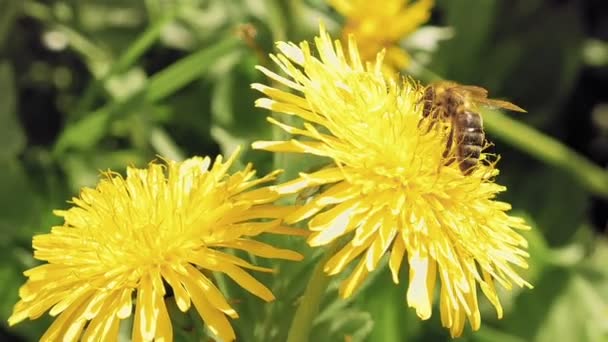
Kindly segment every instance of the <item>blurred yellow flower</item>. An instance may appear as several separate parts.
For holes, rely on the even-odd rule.
[[[501,317],[503,313],[494,282],[509,290],[514,283],[520,286],[531,286],[515,272],[514,266],[527,269],[527,241],[513,229],[529,229],[522,219],[508,215],[509,204],[495,200],[495,196],[506,188],[494,183],[492,178],[499,172],[484,152],[479,167],[468,176],[463,175],[456,162],[446,167],[443,155],[447,137],[441,129],[426,131],[418,126],[423,110],[418,104],[422,95],[421,87],[409,80],[396,81],[381,72],[383,55],[379,53],[375,63],[363,64],[355,43],[351,38],[346,52],[338,41],[334,44],[322,26],[320,36],[314,40],[319,57],[313,57],[309,44],[278,43],[279,54],[271,57],[289,77],[283,77],[259,66],[264,74],[297,92],[292,94],[260,84],[251,85],[268,97],[257,100],[255,105],[304,120],[301,128],[269,117],[270,121],[296,137],[288,141],[258,141],[253,144],[254,148],[277,152],[305,153],[325,157],[332,161],[327,167],[277,186],[277,190],[284,194],[298,193],[322,185],[323,190],[285,218],[288,223],[310,219],[308,224],[311,231],[308,242],[312,246],[323,246],[346,236],[347,244],[326,263],[325,270],[330,276],[341,272],[357,258],[358,263],[351,274],[341,285],[341,295],[348,298],[387,253],[394,282],[399,282],[399,269],[405,257],[409,265],[409,284],[407,302],[423,320],[431,316],[437,276],[441,284],[439,300],[442,325],[450,329],[452,337],[461,335],[467,316],[474,331],[479,329],[481,320],[477,300],[478,285]]]
[[[386,72],[391,74],[408,66],[410,57],[406,51],[399,46],[399,42],[429,20],[431,10],[434,4],[434,0],[419,0],[412,3],[407,0],[389,0],[380,4],[372,1],[358,0],[328,0],[329,4],[333,6],[346,20],[342,34],[345,41],[353,34],[359,46],[361,56],[364,61],[374,60],[377,53],[386,48],[385,64]]]
[[[146,169],[128,168],[126,179],[109,171],[95,188],[83,188],[79,198],[73,198],[74,207],[55,213],[64,218],[65,224],[53,228],[50,234],[34,236],[33,243],[36,258],[48,262],[24,272],[29,279],[20,290],[20,298],[8,323],[13,325],[27,318],[35,319],[50,309],[50,316],[58,316],[40,340],[45,341],[117,341],[120,321],[130,317],[135,303],[132,337],[134,341],[151,340],[172,341],[172,326],[165,303],[166,285],[171,288],[180,311],[188,311],[192,303],[210,330],[224,341],[235,340],[235,334],[227,317],[238,318],[237,314],[210,278],[210,272],[222,272],[248,291],[266,301],[274,300],[273,293],[243,269],[269,272],[273,269],[255,266],[242,259],[221,250],[228,247],[262,257],[295,260],[300,260],[302,256],[293,251],[276,248],[249,238],[263,233],[298,234],[296,229],[281,226],[281,217],[287,210],[270,204],[280,195],[266,187],[251,190],[253,186],[273,180],[277,171],[259,179],[253,179],[255,172],[250,164],[243,170],[230,175],[226,172],[236,157],[236,152],[224,163],[220,155],[213,164],[210,158],[195,157],[182,162],[167,161],[165,165],[153,163]]]

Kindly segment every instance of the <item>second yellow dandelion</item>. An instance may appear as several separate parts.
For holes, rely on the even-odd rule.
[[[431,10],[434,4],[434,0],[420,0],[413,2],[406,0],[391,0],[380,3],[371,1],[359,0],[328,0],[329,4],[333,6],[339,13],[345,17],[346,22],[342,34],[345,42],[351,34],[355,37],[360,49],[361,58],[365,61],[372,61],[381,49],[386,49],[385,71],[392,73],[406,68],[410,61],[410,55],[398,44],[430,18]]]

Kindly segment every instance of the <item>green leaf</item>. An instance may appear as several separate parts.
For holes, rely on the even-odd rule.
[[[524,210],[532,217],[537,227],[544,235],[549,244],[554,246],[567,244],[571,240],[585,216],[589,208],[590,202],[589,194],[576,182],[576,178],[561,170],[540,165],[525,165],[518,164],[518,166],[513,165],[500,176],[499,180],[507,186],[508,191],[501,196],[519,209]],[[544,180],[539,183],[539,179]]]
[[[273,41],[285,41],[287,38],[287,31],[288,29],[286,20],[287,16],[287,11],[286,4],[276,0],[269,0],[264,2],[264,11],[260,12],[264,14],[264,20],[269,27],[273,37]]]
[[[94,187],[98,182],[101,176],[101,172],[111,170],[123,174],[127,166],[141,167],[145,167],[150,158],[148,158],[139,151],[135,150],[119,150],[113,151],[97,150],[95,154],[73,152],[64,156],[62,165],[68,179],[71,192],[77,194],[82,187]]]
[[[351,297],[344,299],[340,297],[338,292],[340,284],[349,274],[353,267],[333,277],[332,281],[326,290],[325,298],[320,311],[315,320],[312,332],[313,340],[323,340],[322,336],[332,335],[324,341],[344,340],[346,336],[355,341],[399,341],[410,336],[419,328],[418,319],[411,320],[416,315],[405,305],[405,283],[398,285],[394,284],[387,266],[387,260],[383,260],[377,269],[366,278],[357,291]]]
[[[228,61],[237,57],[240,52],[238,48],[242,42],[236,37],[228,37],[211,46],[202,49],[182,59],[151,77],[148,84],[145,92],[147,101],[152,102],[159,101],[172,94],[186,85],[219,67],[220,63]]]
[[[95,99],[97,94],[101,89],[104,82],[109,80],[114,76],[121,74],[128,73],[130,68],[157,40],[162,31],[174,18],[176,14],[176,10],[168,10],[164,15],[153,22],[137,39],[133,41],[120,57],[114,62],[106,73],[100,78],[91,82],[86,89],[80,100],[74,109],[70,119],[73,119],[82,115],[83,111],[88,110]]]
[[[407,307],[406,298],[406,288],[407,282],[404,284],[394,284],[391,277],[390,273],[386,267],[382,273],[374,283],[364,292],[359,300],[361,308],[369,312],[373,318],[374,326],[370,336],[370,341],[376,341],[397,342],[407,340],[416,334],[420,328],[419,320],[415,315],[413,310]]]
[[[526,342],[526,340],[519,337],[515,336],[508,332],[499,330],[489,326],[487,324],[481,326],[480,330],[470,335],[470,340],[480,342]]]
[[[440,48],[433,61],[433,70],[449,79],[469,81],[478,64],[470,61],[479,59],[485,46],[490,38],[493,31],[494,19],[497,12],[497,0],[486,0],[482,1],[472,0],[463,0],[457,1],[443,0],[437,5],[445,10],[446,20],[447,25],[452,27],[454,31],[454,38],[440,44]],[[474,19],[471,15],[471,8],[475,8]]]
[[[25,278],[22,273],[26,267],[20,259],[28,259],[32,263],[32,257],[29,249],[26,251],[20,248],[6,246],[2,246],[2,257],[0,263],[0,282],[2,282],[2,291],[0,291],[0,319],[3,321],[1,325],[7,329],[13,334],[24,337],[28,341],[38,341],[51,322],[53,318],[48,315],[44,315],[36,320],[26,320],[13,327],[6,327],[6,322],[19,298],[18,294],[20,286],[25,282]],[[28,267],[32,266],[31,263]]]
[[[4,44],[9,34],[15,20],[18,16],[20,7],[19,0],[8,0],[0,3],[0,50],[4,49]]]
[[[551,341],[605,341],[608,337],[608,322],[606,318],[608,306],[607,294],[605,290],[608,279],[608,270],[603,266],[599,268],[590,267],[583,263],[584,268],[573,267],[567,268],[548,268],[533,290],[524,292],[517,298],[514,308],[503,323],[505,328],[527,341],[536,341],[540,342]],[[606,245],[597,247],[606,250]]]
[[[171,138],[165,130],[158,128],[154,128],[150,134],[150,143],[160,156],[176,161],[180,161],[184,159],[184,155],[180,149]]]
[[[168,135],[182,151],[184,156],[217,154],[218,153],[216,144],[211,135],[211,114],[209,110],[211,101],[212,85],[207,79],[197,81],[163,102],[162,107],[157,105],[142,115],[144,120],[150,121],[151,120],[158,125],[163,125],[157,129],[164,129]],[[161,150],[155,150],[162,155]],[[165,117],[162,118],[161,111]],[[152,113],[155,117],[151,118]]]
[[[0,61],[0,146],[3,146],[0,150],[0,160],[6,160],[12,158],[22,151],[25,146],[26,141],[24,132],[17,118],[17,109],[16,107],[17,97],[15,86],[15,79],[12,66],[6,61]]]
[[[143,103],[153,103],[162,100],[188,84],[213,70],[219,62],[224,61],[226,56],[237,52],[240,41],[235,37],[229,37],[209,47],[204,48],[182,59],[151,77],[143,90],[120,102],[114,102],[103,107],[71,125],[66,128],[59,137],[54,148],[54,154],[62,153],[71,148],[85,150],[90,149],[102,139],[107,132],[109,123],[118,115],[124,115],[138,107]]]
[[[351,309],[341,312],[331,320],[316,328],[313,332],[310,341],[338,341],[349,340],[354,342],[367,341],[371,331],[374,327],[374,321],[370,313],[351,308]],[[390,341],[386,339],[383,341]]]
[[[494,136],[503,141],[508,143],[514,147],[518,148],[535,158],[548,164],[570,173],[573,181],[583,186],[588,191],[608,197],[608,172],[559,141],[519,121],[512,119],[499,111],[487,109],[483,111],[485,126],[489,132],[490,140]],[[529,162],[523,161],[520,166],[527,170],[531,168]],[[522,178],[530,180],[532,176],[521,174]]]
[[[18,237],[27,237],[32,231],[32,227],[36,225],[38,219],[41,215],[39,214],[42,209],[42,203],[31,185],[26,172],[21,164],[15,160],[5,160],[0,162],[0,193],[3,194],[0,198],[0,241],[10,241]]]
[[[255,100],[260,97],[259,93],[250,88],[250,84],[261,81],[261,74],[256,72],[254,67],[257,60],[251,55],[249,55],[227,73],[216,80],[212,94],[211,103],[212,125],[211,132],[214,138],[220,145],[222,151],[228,153],[234,150],[238,144],[243,148],[242,161],[254,163],[260,174],[272,171],[273,154],[265,151],[251,150],[250,145],[252,141],[271,137],[273,126],[266,121],[267,111],[254,107]]]
[[[0,292],[0,317],[4,323],[12,312],[13,306],[19,300],[18,290],[26,278],[22,274],[22,269],[23,265],[15,258],[15,253],[17,249],[4,243],[0,243],[2,250],[2,261],[0,261],[0,281],[3,285],[3,291]]]
[[[521,116],[521,119],[538,126],[554,128],[558,114],[571,115],[578,115],[574,113],[563,113],[562,109],[566,98],[571,91],[582,67],[582,50],[584,39],[584,25],[581,6],[575,2],[566,2],[558,5],[546,3],[525,16],[512,11],[509,5],[503,4],[504,16],[501,16],[498,24],[502,28],[500,36],[496,37],[499,46],[507,42],[517,41],[521,44],[518,62],[514,64],[507,73],[502,73],[501,86],[492,90],[508,96],[529,111],[530,115]],[[488,58],[483,64],[487,66],[478,72],[486,79],[492,79],[497,77],[493,70],[496,66],[501,69],[502,57],[489,51]]]

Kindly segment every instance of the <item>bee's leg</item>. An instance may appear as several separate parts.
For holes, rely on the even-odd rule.
[[[424,96],[420,98],[415,102],[416,107],[417,106],[419,106],[421,104],[425,103],[427,101],[424,97]]]
[[[441,116],[440,112],[439,114],[439,109],[435,109],[430,113],[423,117],[418,123],[418,128],[422,128],[421,127],[424,121],[427,125],[426,129],[424,133],[425,134],[429,133],[435,126],[439,120]]]
[[[424,122],[426,121],[426,117],[421,118],[418,122],[417,127],[417,128],[421,128],[421,127],[423,123]]]
[[[426,111],[423,111],[422,117],[418,122],[417,128],[421,128],[422,124],[428,121],[429,120],[433,121],[434,114],[425,110]]]
[[[435,126],[437,122],[437,121],[434,117],[430,119],[428,126],[426,129],[425,134],[429,133]]]
[[[446,147],[443,153],[443,157],[445,160],[444,166],[448,166],[454,162],[455,160],[455,156],[450,156],[450,152],[452,151],[452,147],[454,138],[454,131],[453,124],[450,128],[450,130],[447,141],[446,146]]]

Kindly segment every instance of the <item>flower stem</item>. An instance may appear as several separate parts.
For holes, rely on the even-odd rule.
[[[9,0],[3,2],[0,6],[0,49],[2,48],[5,42],[8,37],[13,26],[14,21],[16,20],[20,10],[20,5],[19,1],[15,0]]]
[[[594,164],[584,157],[556,140],[520,122],[510,118],[499,111],[493,110],[483,110],[485,125],[490,132],[495,136],[517,148],[518,148],[539,160],[551,165],[553,165],[565,170],[576,176],[577,180],[589,191],[608,198],[608,173],[598,166]]]
[[[103,84],[113,76],[125,72],[147,51],[148,51],[161,35],[162,31],[177,15],[177,10],[169,10],[163,17],[153,22],[124,52],[116,61],[114,61],[106,72],[90,82],[77,103],[69,119],[73,121],[83,116],[92,106],[97,98],[97,96],[103,89]]]
[[[287,342],[307,342],[314,320],[318,313],[321,301],[330,281],[330,277],[325,274],[324,269],[325,264],[332,256],[339,246],[337,240],[327,247],[322,258],[315,267],[313,271],[295,314],[288,333]]]

